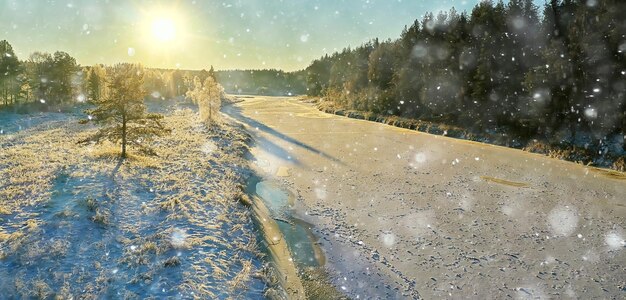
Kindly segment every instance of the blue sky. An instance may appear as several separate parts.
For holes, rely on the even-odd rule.
[[[447,10],[454,6],[458,11],[469,10],[479,1],[459,0],[313,0],[224,0],[220,1],[186,0],[156,1],[136,0],[0,0],[0,39],[8,39],[22,60],[34,51],[67,51],[83,65],[98,63],[109,64],[122,61],[137,62],[153,67],[200,69],[213,65],[218,69],[245,68],[275,68],[294,70],[306,67],[311,60],[351,45],[358,45],[372,38],[397,38],[403,27],[429,11]],[[150,26],[155,18],[165,18],[175,23],[176,39],[169,41],[160,41],[151,30]]]

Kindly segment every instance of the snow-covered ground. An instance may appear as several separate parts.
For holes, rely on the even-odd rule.
[[[27,129],[41,125],[49,128],[56,125],[53,123],[60,121],[64,122],[77,119],[77,115],[73,114],[49,112],[41,112],[25,114],[21,114],[4,111],[0,111],[0,134],[14,134]]]
[[[201,124],[193,111],[179,106],[160,110],[167,113],[165,124],[173,130],[172,134],[154,142],[158,157],[133,156],[127,161],[121,162],[115,157],[119,150],[111,145],[81,147],[75,143],[95,128],[78,124],[76,114],[42,113],[28,115],[0,114],[0,126],[4,132],[0,137],[0,286],[1,298],[49,298],[55,296],[66,298],[144,298],[148,297],[203,298],[262,298],[267,283],[260,279],[264,266],[249,211],[237,202],[243,181],[245,137],[228,124],[211,131]]]

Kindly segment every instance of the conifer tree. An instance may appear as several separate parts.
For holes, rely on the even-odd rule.
[[[111,68],[107,84],[110,91],[106,97],[93,101],[97,108],[86,111],[90,117],[86,120],[80,120],[83,124],[92,121],[98,124],[104,125],[97,133],[80,143],[99,143],[106,140],[116,143],[121,143],[121,158],[127,158],[127,145],[132,145],[138,148],[144,153],[155,154],[149,147],[150,140],[155,136],[161,136],[170,132],[161,123],[163,116],[159,114],[147,113],[143,98],[145,94],[143,88],[143,69],[140,65],[128,64],[118,64]]]
[[[20,63],[14,52],[12,47],[6,40],[0,41],[0,96],[3,100],[5,106],[14,102],[16,97],[16,87],[18,86],[16,77],[19,73],[20,69]]]

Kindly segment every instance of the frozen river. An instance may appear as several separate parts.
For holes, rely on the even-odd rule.
[[[623,173],[613,173],[518,150],[421,133],[376,123],[325,114],[292,98],[252,97],[227,109],[229,114],[246,125],[255,138],[256,146],[253,150],[256,165],[295,195],[294,215],[314,225],[337,287],[353,297],[407,298],[421,296],[427,299],[447,297],[494,298],[622,298],[625,294],[626,181]]]

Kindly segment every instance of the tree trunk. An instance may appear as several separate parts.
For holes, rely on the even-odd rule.
[[[558,1],[556,0],[551,0],[550,3],[551,8],[552,10],[554,21],[554,29],[553,27],[554,32],[553,32],[555,36],[559,37],[561,33],[560,28],[559,22],[560,16],[558,10]]]
[[[626,150],[626,103],[622,105],[624,106],[623,114],[622,123],[622,128],[621,133],[623,137],[623,142],[622,147],[625,152]]]
[[[15,82],[12,80],[10,84],[11,94],[11,104],[14,105],[16,100],[15,97],[15,86],[14,88]]]
[[[3,97],[4,105],[7,106],[8,104],[7,96],[7,92],[6,81],[3,81],[3,95],[4,93]]]
[[[127,141],[126,140],[127,136],[126,127],[126,117],[124,114],[122,117],[122,149],[121,158],[125,158],[127,157],[126,150],[126,145]]]

